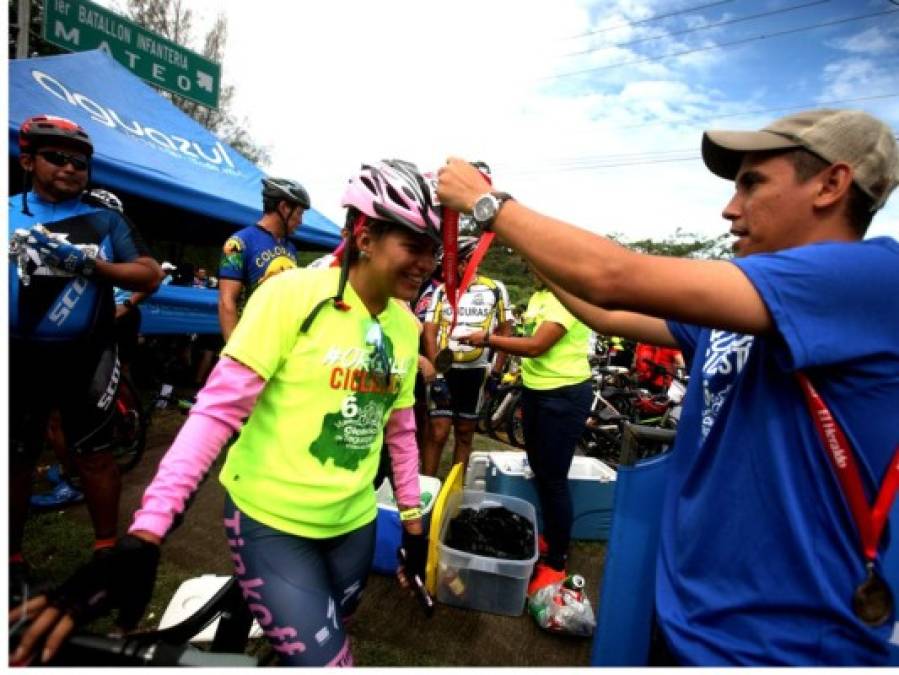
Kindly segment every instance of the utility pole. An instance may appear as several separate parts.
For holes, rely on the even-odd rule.
[[[16,54],[17,59],[27,58],[29,53],[30,21],[30,0],[18,0],[18,28]]]

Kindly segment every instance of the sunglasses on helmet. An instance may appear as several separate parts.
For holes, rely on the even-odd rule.
[[[87,169],[88,165],[88,160],[86,156],[82,154],[76,154],[50,150],[37,151],[37,155],[54,166],[61,167],[71,164],[74,169],[78,171],[83,171]]]

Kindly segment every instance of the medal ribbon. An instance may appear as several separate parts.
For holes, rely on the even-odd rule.
[[[873,508],[869,508],[857,462],[846,437],[823,400],[807,376],[798,371],[797,376],[824,449],[836,473],[858,529],[864,554],[867,561],[874,561],[877,556],[877,546],[899,486],[899,444],[897,444]]]
[[[458,248],[458,227],[459,213],[444,207],[442,215],[442,230],[444,250],[443,269],[446,294],[452,309],[452,320],[447,336],[451,335],[457,320],[457,307],[460,296],[464,294],[472,280],[480,263],[485,255],[495,237],[495,232],[486,232],[481,236],[475,249],[470,258],[462,277],[461,282],[457,284]],[[482,172],[482,176],[492,185],[491,177]]]

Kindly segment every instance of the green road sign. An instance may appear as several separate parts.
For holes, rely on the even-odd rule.
[[[69,51],[103,50],[139,77],[156,86],[211,108],[218,108],[221,74],[220,65],[163,37],[144,29],[133,22],[87,0],[44,0],[43,36],[46,41]]]

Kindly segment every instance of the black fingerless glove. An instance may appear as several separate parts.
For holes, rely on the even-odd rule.
[[[402,535],[402,540],[401,551],[404,551],[405,557],[397,551],[403,564],[406,576],[411,581],[413,576],[417,575],[422,582],[425,582],[426,570],[426,565],[428,553],[428,538],[426,534],[411,534],[404,529]]]
[[[132,535],[126,535],[118,540],[115,546],[107,552],[97,556],[81,567],[50,595],[50,603],[66,612],[70,612],[78,623],[85,623],[114,609],[118,610],[117,622],[122,628],[130,629],[137,625],[152,595],[160,554],[160,547]]]

